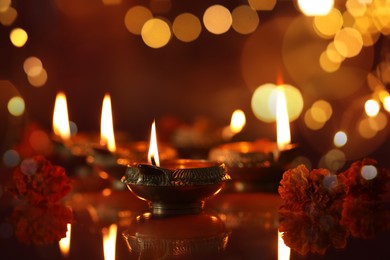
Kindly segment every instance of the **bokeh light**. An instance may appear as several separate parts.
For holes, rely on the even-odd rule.
[[[17,166],[20,162],[20,156],[18,152],[14,150],[10,149],[11,150],[7,150],[3,155],[3,162],[6,167],[13,167]]]
[[[257,28],[259,24],[259,17],[257,12],[249,6],[246,5],[242,5],[235,8],[232,13],[232,26],[235,31],[241,34],[249,34],[255,31]]]
[[[4,12],[5,11],[9,8],[11,4],[11,0],[0,0],[0,12]]]
[[[29,57],[24,61],[23,68],[25,72],[27,75],[32,77],[36,76],[40,74],[43,68],[43,67],[42,63],[40,59],[34,56],[30,56],[32,57]]]
[[[39,74],[33,76],[29,74],[28,76],[28,80],[31,85],[35,87],[42,87],[47,82],[48,76],[46,70],[43,68],[42,68]]]
[[[380,108],[379,104],[376,100],[372,99],[370,99],[366,101],[364,107],[365,107],[365,111],[368,116],[372,117],[376,116],[379,112]]]
[[[372,129],[376,131],[380,131],[384,129],[386,126],[388,121],[387,117],[384,113],[380,112],[375,116],[373,117],[369,117],[368,120],[369,124]]]
[[[24,113],[25,109],[25,103],[22,97],[18,96],[15,96],[10,99],[7,106],[8,108],[9,113],[13,115],[14,116],[20,116]]]
[[[344,61],[345,59],[346,58],[341,55],[340,54],[335,47],[334,42],[330,42],[327,47],[326,52],[327,57],[328,55],[329,60],[335,63],[340,63]]]
[[[319,1],[307,0],[298,0],[298,6],[299,8],[302,12],[303,13],[308,16],[316,16],[327,15],[332,9],[334,5],[334,0],[323,0]]]
[[[36,130],[30,135],[29,139],[29,142],[31,146],[37,153],[45,155],[48,155],[48,151],[49,153],[51,150],[51,140],[48,134],[45,132],[41,130]]]
[[[364,165],[361,169],[361,176],[365,179],[367,180],[371,180],[377,177],[377,168],[375,166],[371,165]]]
[[[345,165],[346,160],[346,156],[344,152],[338,149],[333,149],[329,151],[323,156],[322,156],[319,162],[319,168],[326,168],[330,170],[331,172],[335,173]]]
[[[321,99],[316,101],[312,104],[311,112],[314,118],[319,122],[324,122],[328,121],[331,117],[333,113],[333,111],[332,107],[330,103],[324,100]]]
[[[128,31],[136,35],[140,35],[141,33],[142,28],[146,21],[150,20],[153,16],[152,12],[147,8],[143,6],[139,5],[138,5],[129,9],[126,13],[124,18],[124,22],[126,27]]]
[[[370,122],[369,118],[365,118],[360,121],[358,125],[358,131],[361,136],[366,139],[370,139],[374,137],[377,133],[377,130],[371,126],[374,124],[370,123]]]
[[[274,122],[276,119],[276,108],[277,90],[277,86],[273,84],[269,83],[260,86],[255,90],[252,96],[251,103],[252,110],[256,117],[260,120],[266,122]],[[284,91],[286,97],[289,120],[291,122],[297,119],[301,113],[303,108],[303,100],[301,92],[296,88],[290,85],[286,84],[282,84]]]
[[[13,7],[9,7],[9,8],[2,12],[0,12],[0,23],[5,26],[7,26],[12,25],[15,20],[16,20],[17,16],[17,11]]]
[[[26,31],[21,28],[14,28],[10,33],[10,39],[12,43],[15,47],[22,47],[24,46],[28,39],[28,35]]]
[[[322,16],[315,16],[313,20],[313,25],[316,32],[317,32],[319,36],[327,39],[331,38],[342,28],[343,24],[343,19],[342,15],[338,9],[334,8],[326,15]]]
[[[142,28],[141,35],[143,40],[146,45],[152,48],[160,48],[166,45],[169,41],[171,37],[171,31],[170,27],[167,22],[159,18],[152,18],[145,23]]]
[[[355,56],[359,54],[362,49],[363,45],[363,40],[361,35],[359,31],[353,28],[344,28],[342,29],[336,33],[334,40],[335,47],[337,50],[342,56],[350,58]]]
[[[270,11],[270,10],[274,9],[274,8],[276,4],[277,0],[248,0],[248,4],[255,10],[262,11],[266,10]]]
[[[200,20],[194,15],[189,13],[183,13],[179,15],[175,18],[175,19],[172,26],[172,30],[177,39],[178,39],[184,42],[190,42],[196,40],[199,36],[200,34],[202,29]]]
[[[345,145],[347,143],[348,139],[348,138],[345,132],[341,131],[339,131],[334,135],[334,139],[333,141],[335,146],[337,147],[341,147]]]
[[[386,96],[388,97],[385,97],[383,101],[383,105],[386,111],[390,112],[390,96]]]
[[[206,9],[203,16],[203,21],[204,25],[208,31],[212,33],[217,35],[225,33],[229,30],[232,25],[232,16],[229,10],[225,7],[221,5],[213,5]]]
[[[324,127],[325,123],[325,121],[320,121],[316,118],[312,116],[317,114],[315,113],[317,112],[312,112],[312,107],[305,112],[304,118],[304,122],[307,127],[312,130],[318,130]]]
[[[330,58],[327,51],[323,51],[320,56],[319,63],[321,67],[324,71],[329,72],[329,73],[337,71],[340,68],[341,64],[340,62],[336,62],[330,59]]]
[[[347,0],[345,5],[348,11],[351,15],[355,17],[359,17],[364,15],[367,9],[366,4],[364,3],[362,3],[358,0]]]

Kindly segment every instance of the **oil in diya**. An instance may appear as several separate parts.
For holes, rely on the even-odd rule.
[[[129,166],[122,180],[134,195],[143,200],[147,201],[152,214],[157,215],[165,215],[188,214],[198,213],[202,211],[206,200],[219,193],[222,189],[226,181],[230,179],[229,175],[224,164],[212,161],[187,159],[165,160],[160,163],[157,142],[155,126],[155,121],[152,125],[151,138],[148,156],[148,163],[136,163]]]

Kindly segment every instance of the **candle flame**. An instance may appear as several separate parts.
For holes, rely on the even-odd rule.
[[[111,152],[115,152],[116,150],[115,135],[114,137],[113,122],[112,116],[111,101],[110,96],[111,95],[107,94],[104,97],[102,106],[101,123],[101,134],[100,141],[101,145],[106,146],[107,146],[107,149]]]
[[[244,112],[241,110],[238,109],[234,111],[231,118],[230,128],[233,133],[236,134],[242,131],[246,123],[246,118]]]
[[[290,129],[288,113],[285,94],[282,86],[278,86],[277,89],[276,113],[277,135],[277,143],[279,151],[283,150],[285,149],[287,145],[291,143]]]
[[[159,166],[160,166],[158,150],[157,142],[156,133],[155,121],[154,120],[151,129],[151,133],[150,144],[148,154],[148,162],[154,165]]]
[[[290,253],[291,249],[287,246],[286,246],[282,237],[282,232],[279,232],[278,230],[278,260],[289,260],[290,258]]]
[[[67,229],[66,236],[59,241],[59,245],[61,253],[65,259],[66,258],[67,258],[69,254],[70,248],[71,230],[71,225],[69,222],[67,225]]]
[[[68,113],[67,104],[67,100],[65,95],[63,92],[59,92],[56,97],[53,115],[53,130],[54,134],[60,137],[64,141],[68,141],[70,138],[70,129]]]
[[[117,225],[115,224],[111,224],[109,228],[104,228],[102,229],[103,241],[103,245],[104,259],[107,260],[115,260],[116,247],[117,229]]]

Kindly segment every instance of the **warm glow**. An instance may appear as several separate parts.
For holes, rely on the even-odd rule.
[[[173,23],[172,28],[173,32],[177,39],[178,39],[184,42],[190,42],[196,40],[199,36],[202,30],[201,23],[198,18],[194,15],[189,13],[182,13],[176,17]]]
[[[10,25],[16,20],[17,16],[17,10],[12,7],[10,7],[5,10],[6,11],[0,12],[0,23],[5,26],[9,26]]]
[[[375,178],[377,175],[377,168],[375,166],[371,165],[364,165],[361,169],[361,174],[363,178],[367,180],[371,180]]]
[[[336,147],[340,147],[344,146],[347,142],[347,138],[348,140],[346,133],[342,131],[340,131],[336,133],[334,137],[334,143]]]
[[[380,108],[379,104],[376,100],[370,99],[365,102],[365,111],[368,116],[372,117],[376,116],[379,112]]]
[[[104,228],[102,229],[103,241],[103,245],[104,259],[107,260],[115,260],[116,247],[117,229],[117,225],[115,224],[111,224],[109,228]]]
[[[221,5],[213,5],[206,9],[206,10],[203,16],[203,22],[207,30],[212,33],[217,35],[222,34],[228,31],[230,28],[232,24],[232,16],[229,10],[225,7]]]
[[[334,8],[326,15],[324,16],[318,16],[314,17],[313,24],[314,28],[316,32],[320,36],[324,38],[330,38],[334,36],[342,27],[343,23],[343,19],[342,15],[338,9]]]
[[[235,110],[232,115],[230,124],[230,128],[233,133],[238,133],[242,130],[246,123],[246,118],[244,112],[241,110]]]
[[[255,10],[263,11],[264,10],[268,10],[268,11],[272,10],[275,6],[277,1],[275,0],[248,0],[248,4]]]
[[[305,124],[309,129],[314,130],[318,130],[324,127],[326,121],[320,121],[322,118],[323,114],[324,113],[320,112],[321,118],[318,117],[318,112],[322,110],[320,110],[315,109],[314,112],[312,107],[305,112],[304,119]]]
[[[290,251],[291,251],[289,247],[285,245],[284,241],[282,237],[282,232],[279,232],[278,230],[278,260],[289,260],[290,258]]]
[[[37,75],[33,75],[35,76],[28,75],[28,80],[31,85],[38,88],[38,87],[42,87],[47,81],[48,77],[46,70],[43,68],[39,71],[41,72]]]
[[[25,60],[23,64],[23,68],[26,74],[33,77],[39,75],[41,72],[43,68],[42,61],[38,58],[34,56],[31,56]]]
[[[12,43],[15,47],[23,47],[27,41],[28,40],[28,36],[26,31],[21,28],[16,28],[12,30],[10,34],[10,39]]]
[[[278,86],[277,91],[276,113],[277,135],[277,141],[278,149],[281,150],[285,149],[286,146],[291,143],[290,128],[288,114],[286,100],[283,87],[279,87]]]
[[[167,22],[159,18],[152,18],[147,21],[143,26],[141,31],[141,35],[143,40],[146,45],[152,48],[160,48],[166,45],[167,45],[171,38],[171,31],[170,27]]]
[[[298,5],[301,11],[307,16],[316,16],[327,15],[332,9],[334,5],[334,0],[315,0],[317,1],[309,0],[298,0]]]
[[[71,225],[69,222],[67,225],[67,229],[66,236],[62,238],[59,242],[59,246],[61,253],[65,259],[66,258],[67,258],[69,254],[70,249],[71,237]]]
[[[257,28],[259,24],[259,20],[258,13],[248,5],[240,5],[233,10],[232,15],[232,26],[235,31],[241,34],[249,34],[255,31]]]
[[[388,96],[384,98],[383,103],[384,107],[386,111],[390,112],[390,96]]]
[[[69,140],[70,138],[70,130],[68,113],[66,96],[63,92],[59,92],[56,97],[54,110],[53,117],[53,130],[55,135],[60,136],[63,141]]]
[[[335,47],[336,49],[342,56],[350,58],[355,56],[359,54],[362,49],[363,45],[363,41],[361,33],[357,30],[353,28],[344,28],[342,29],[336,33],[334,40]]]
[[[107,147],[107,149],[111,152],[115,152],[116,150],[116,146],[114,133],[113,124],[112,114],[111,103],[110,95],[106,94],[104,97],[102,107],[100,137],[100,144]]]
[[[138,5],[129,9],[126,13],[124,20],[125,25],[129,32],[130,32],[136,35],[140,35],[141,33],[142,28],[146,21],[154,17],[151,11],[147,8],[143,6],[139,5]]]
[[[158,149],[156,133],[155,121],[154,121],[151,128],[151,133],[150,144],[148,154],[148,162],[154,165],[159,166],[160,166],[159,156]]]
[[[22,97],[18,96],[15,96],[9,100],[7,107],[10,114],[11,114],[14,116],[20,116],[24,113],[25,109],[25,103]]]

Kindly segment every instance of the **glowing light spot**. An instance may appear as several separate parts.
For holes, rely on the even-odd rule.
[[[9,100],[8,105],[7,105],[9,113],[13,115],[14,116],[20,116],[24,113],[25,109],[25,103],[22,97],[16,96]]]
[[[171,37],[171,31],[169,25],[164,21],[158,18],[152,18],[145,23],[142,28],[141,34],[142,38],[146,45],[152,48],[160,48],[166,45],[169,41]]]
[[[363,46],[363,40],[361,35],[360,32],[353,28],[344,28],[342,29],[336,33],[334,40],[335,47],[339,53],[343,56],[348,58],[353,57],[359,54]]]
[[[71,136],[75,136],[78,132],[78,127],[76,123],[72,121],[69,121],[70,132]]]
[[[196,40],[199,36],[201,32],[202,29],[200,20],[194,15],[189,13],[185,13],[178,15],[175,19],[173,23],[172,28],[174,35],[180,40],[184,42],[190,42]]]
[[[390,96],[386,96],[388,97],[385,97],[383,101],[383,105],[386,111],[390,112]]]
[[[0,23],[4,25],[4,26],[8,26],[12,24],[16,20],[17,16],[17,11],[13,7],[9,7],[8,9],[3,12],[0,12]]]
[[[334,5],[334,0],[322,0],[318,1],[306,0],[298,0],[298,6],[301,11],[307,16],[316,16],[327,15],[332,9]]]
[[[368,119],[369,118],[364,118],[366,119],[361,120],[358,125],[358,131],[361,136],[366,139],[369,139],[374,137],[377,133],[377,132],[373,127],[372,129],[372,125]]]
[[[254,9],[257,10],[269,10],[267,11],[273,10],[276,4],[277,0],[248,0],[249,5]]]
[[[39,58],[32,56],[31,56],[24,61],[23,68],[26,74],[32,77],[36,76],[40,74],[43,68],[43,66],[41,61]]]
[[[11,168],[17,166],[20,162],[20,156],[18,152],[14,150],[10,149],[12,150],[7,150],[3,155],[3,161],[4,165]]]
[[[361,169],[361,175],[364,179],[368,180],[372,180],[372,179],[376,178],[377,174],[377,168],[375,166],[371,165],[364,165]]]
[[[328,55],[329,60],[335,63],[340,63],[344,61],[345,59],[346,58],[341,55],[340,54],[335,47],[334,42],[330,42],[327,47],[326,52],[327,57]]]
[[[246,118],[244,112],[241,110],[235,110],[232,115],[230,126],[231,131],[234,133],[238,133],[242,130],[246,123]]]
[[[326,38],[330,38],[334,36],[342,27],[343,23],[343,19],[342,15],[338,9],[334,8],[326,15],[322,16],[315,16],[313,21],[313,25],[316,32],[318,33],[320,37]]]
[[[334,137],[334,143],[336,147],[340,147],[344,146],[347,142],[348,139],[346,133],[342,131],[340,131],[336,133]]]
[[[332,107],[330,103],[324,100],[318,100],[312,104],[312,108],[311,111],[313,118],[319,122],[325,122],[329,120],[333,113],[333,111]]]
[[[112,194],[112,190],[108,188],[106,188],[102,190],[102,195],[106,197],[110,196]]]
[[[372,117],[376,116],[379,112],[380,108],[379,104],[376,100],[370,99],[365,102],[365,111],[368,116]]]
[[[249,6],[245,5],[242,5],[235,8],[232,13],[232,26],[235,31],[242,34],[249,34],[255,31],[257,28],[259,24],[259,18],[257,12],[254,10]]]
[[[51,141],[48,135],[48,134],[43,131],[39,130],[37,130],[30,134],[29,142],[31,146],[36,152],[41,153],[43,154],[44,152],[49,150],[51,145]]]
[[[353,27],[353,26],[355,22],[355,18],[347,11],[346,11],[344,12],[343,13],[343,27],[346,28]]]
[[[325,71],[330,73],[333,72],[337,71],[340,67],[341,63],[332,61],[329,57],[326,51],[321,53],[319,61],[321,68]]]
[[[102,3],[105,5],[117,5],[121,4],[122,0],[102,0]]]
[[[309,129],[314,130],[318,130],[322,128],[325,124],[325,122],[321,122],[317,120],[317,119],[313,117],[313,113],[315,115],[316,113],[311,111],[312,109],[310,108],[305,112],[304,119],[305,124]]]
[[[278,93],[276,85],[272,84],[265,84],[258,87],[254,92],[252,96],[251,103],[252,110],[257,118],[265,122],[274,122],[276,119],[276,102]],[[291,122],[297,119],[301,113],[303,108],[303,100],[302,95],[298,89],[288,84],[283,84],[279,86],[283,87],[286,98],[289,121]]]
[[[213,5],[206,9],[203,16],[203,22],[207,30],[212,33],[217,35],[222,34],[228,31],[230,28],[232,24],[232,16],[229,10],[225,7],[221,5]]]
[[[345,5],[348,11],[352,16],[356,17],[363,16],[365,13],[367,9],[366,4],[364,3],[362,3],[358,0],[348,0]]]
[[[10,33],[10,39],[12,43],[15,47],[22,47],[24,46],[28,39],[28,35],[26,31],[21,28],[14,28]]]
[[[59,247],[62,255],[65,259],[68,258],[69,253],[70,249],[71,239],[71,223],[67,223],[67,229],[65,237],[61,238],[61,239],[59,242]]]
[[[28,75],[28,80],[31,85],[38,88],[39,87],[41,87],[45,85],[47,81],[48,77],[46,70],[43,68],[39,71],[41,72],[37,75],[33,75],[35,76]]]
[[[384,129],[386,127],[387,123],[387,117],[384,113],[380,112],[374,117],[369,117],[368,120],[370,127],[376,131],[380,131]]]
[[[346,161],[346,158],[345,153],[338,149],[333,149],[329,151],[320,159],[319,166],[321,168],[326,168],[330,170],[332,172],[336,172],[343,167]]]
[[[0,0],[0,12],[4,12],[5,11],[9,8],[11,4],[11,0]]]
[[[140,35],[141,33],[142,28],[146,21],[150,20],[153,16],[152,12],[147,8],[143,6],[138,5],[131,8],[127,11],[124,20],[125,25],[128,31],[136,35]]]

